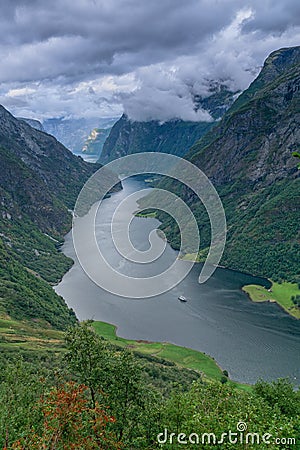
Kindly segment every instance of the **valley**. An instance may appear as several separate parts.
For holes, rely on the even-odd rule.
[[[147,299],[135,299],[120,297],[96,285],[83,270],[77,258],[71,233],[69,233],[62,248],[63,253],[74,261],[74,265],[55,288],[56,293],[63,297],[81,320],[92,320],[106,322],[118,326],[118,336],[125,339],[158,342],[168,342],[203,352],[213,357],[222,368],[228,371],[231,379],[243,383],[254,383],[260,378],[271,380],[280,377],[290,377],[297,384],[300,378],[298,357],[300,337],[300,322],[291,317],[274,303],[254,303],[247,299],[247,295],[241,291],[243,286],[257,284],[269,288],[270,284],[266,279],[249,275],[236,271],[219,268],[207,282],[200,285],[198,279],[201,263],[195,265],[185,279],[169,291]],[[132,193],[145,188],[143,179],[133,177],[123,181],[123,189],[101,202],[96,218],[96,239],[103,255],[114,269],[129,276],[138,277],[159,274],[177,258],[177,253],[168,244],[162,256],[151,263],[144,265],[121,260],[111,236],[111,222],[117,206]],[[130,235],[133,243],[140,250],[147,249],[149,233],[160,225],[157,219],[152,217],[133,217],[130,228]],[[87,243],[86,250],[90,261],[96,266],[98,248],[91,249]],[[177,300],[180,295],[187,297],[188,302],[183,304]],[[183,265],[188,262],[180,261]]]
[[[300,46],[275,50],[266,60],[259,74],[243,92],[227,86],[222,81],[210,82],[208,92],[192,95],[193,117],[202,111],[207,120],[184,120],[176,116],[171,120],[132,120],[125,111],[120,119],[50,119],[43,121],[16,117],[0,105],[0,402],[0,447],[6,450],[22,450],[87,448],[150,450],[158,448],[157,435],[167,428],[205,431],[214,425],[217,432],[235,428],[243,419],[251,431],[271,432],[284,440],[287,435],[299,440],[300,381],[299,236],[300,174],[293,153],[299,150],[300,141],[299,126]],[[172,178],[151,176],[135,176],[119,180],[117,172],[107,171],[108,178],[115,183],[101,203],[97,204],[101,190],[96,182],[89,191],[80,217],[75,205],[82,186],[105,164],[120,157],[141,152],[162,152],[179,156],[199,167],[211,180],[223,202],[227,223],[227,242],[220,264],[207,282],[199,284],[199,273],[208,254],[211,236],[209,215],[192,190]],[[81,229],[80,242],[90,263],[97,269],[97,253],[100,248],[111,267],[131,279],[155,277],[178,260],[177,271],[192,267],[186,277],[172,287],[152,297],[134,298],[114,294],[95,283],[80,264],[72,236],[72,219],[87,217],[95,206],[94,235],[96,245],[91,249],[88,239],[88,227]],[[181,244],[181,233],[174,219],[163,210],[155,209],[156,187],[174,193],[188,205],[199,227],[201,246],[198,253],[178,255]],[[152,248],[151,233],[164,233],[164,252],[146,265],[131,261],[116,248],[112,228],[116,210],[126,199],[142,191],[135,208],[117,216],[118,231],[125,242],[125,231],[134,248],[142,254]],[[189,229],[188,216],[180,217],[183,228]],[[129,211],[131,225],[126,228]]]

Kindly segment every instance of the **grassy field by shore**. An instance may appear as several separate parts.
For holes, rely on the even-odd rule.
[[[96,321],[92,323],[96,332],[113,344],[122,347],[133,350],[132,351],[161,358],[174,363],[178,366],[181,367],[194,370],[202,373],[204,379],[218,381],[220,381],[223,375],[222,369],[218,366],[214,359],[204,353],[191,349],[164,342],[160,343],[161,342],[138,341],[125,339],[117,336],[117,327],[113,325],[104,322]],[[229,380],[228,383],[229,383],[240,389],[251,390],[250,386]]]
[[[0,351],[25,351],[42,353],[45,352],[61,352],[64,346],[64,332],[53,329],[47,322],[41,320],[37,321],[29,320],[16,320],[4,314],[0,314]]]
[[[291,299],[292,296],[300,295],[300,291],[297,284],[293,283],[284,282],[280,284],[272,281],[272,286],[269,290],[262,286],[256,285],[247,285],[242,288],[244,292],[246,292],[252,301],[257,302],[275,302],[281,307],[289,314],[298,319],[300,319],[300,308],[296,307],[293,303]]]
[[[270,291],[263,286],[259,285],[247,285],[243,286],[242,290],[249,296],[252,301],[257,302],[275,302],[290,315],[300,320],[300,308],[295,305],[290,297],[300,295],[300,291],[299,286],[295,283],[285,282],[279,283],[269,280],[272,284]],[[207,255],[208,254],[199,252],[198,254],[187,254],[179,258],[183,260],[198,262],[204,262]]]
[[[151,212],[146,212],[140,211],[142,212],[138,212],[134,215],[137,217],[146,218],[156,218],[157,214],[155,211]]]

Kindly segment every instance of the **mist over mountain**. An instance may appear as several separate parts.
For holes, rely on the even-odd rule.
[[[299,240],[300,177],[296,161],[292,155],[300,146],[300,112],[299,108],[300,82],[300,46],[276,50],[266,60],[262,70],[250,87],[242,93],[225,114],[220,122],[191,148],[185,157],[200,168],[214,184],[224,204],[228,225],[227,243],[222,262],[226,266],[243,271],[266,276],[276,280],[288,279],[295,282],[300,281],[299,264],[300,251]],[[166,181],[163,186],[172,189],[192,205],[202,233],[201,238],[205,249],[209,242],[209,221],[204,209],[189,190]],[[159,213],[163,230],[176,249],[180,244],[178,229],[172,220]]]
[[[172,2],[168,0],[146,4],[135,0],[125,3],[120,0],[111,0],[107,6],[105,2],[55,1],[51,3],[24,2],[17,0],[9,5],[4,1],[0,23],[4,36],[0,46],[2,69],[0,75],[0,102],[17,116],[43,120],[51,118],[77,118],[120,117],[123,112],[132,120],[152,121],[165,121],[175,119],[186,121],[198,121],[207,120],[207,115],[200,111],[194,111],[194,95],[206,96],[212,80],[220,80],[232,92],[246,89],[259,72],[267,55],[277,48],[296,46],[300,40],[299,3],[295,0],[276,0],[272,2],[253,0],[244,3],[234,0],[224,3],[216,1],[191,0],[188,5],[176,0]],[[69,18],[63,28],[59,26],[62,15]],[[92,124],[88,133],[95,127],[103,128],[100,124]]]
[[[141,152],[162,152],[174,154],[180,156],[184,155],[192,145],[213,127],[231,105],[238,94],[238,92],[229,91],[225,86],[218,82],[210,82],[209,90],[205,96],[194,95],[193,100],[193,113],[197,116],[197,120],[184,121],[173,116],[172,107],[170,110],[170,119],[165,121],[151,120],[142,120],[143,118],[139,116],[141,120],[134,120],[125,114],[116,122],[104,144],[102,152],[99,161],[105,163],[112,160],[129,154]],[[170,104],[166,103],[166,107]],[[202,116],[202,120],[198,119]]]
[[[82,148],[82,153],[85,155],[93,155],[98,159],[101,155],[104,144],[109,135],[111,131],[112,127],[108,127],[110,128],[96,128],[92,130],[85,142]]]
[[[16,118],[25,122],[31,126],[31,127],[36,129],[40,131],[45,131],[43,126],[41,122],[37,120],[33,119],[31,119],[20,117],[18,117]]]
[[[79,118],[75,119],[59,118],[51,118],[43,121],[43,127],[46,132],[54,136],[69,149],[74,153],[81,153],[92,130],[96,128],[101,128],[106,129],[111,127],[119,118]]]

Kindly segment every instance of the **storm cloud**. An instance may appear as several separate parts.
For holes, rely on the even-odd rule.
[[[114,116],[125,111],[134,120],[168,120],[176,117],[186,120],[210,120],[209,114],[203,111],[194,112],[193,98],[195,94],[206,95],[213,79],[236,91],[246,88],[258,72],[266,56],[277,48],[299,44],[300,32],[300,9],[298,0],[251,0],[243,2],[232,0],[156,0],[149,3],[136,0],[55,0],[48,2],[41,0],[8,0],[1,2],[0,75],[0,102],[18,115],[40,118],[61,116],[74,117]]]

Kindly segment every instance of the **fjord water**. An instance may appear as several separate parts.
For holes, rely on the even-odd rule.
[[[178,285],[168,292],[149,299],[129,299],[113,295],[100,288],[85,274],[78,261],[74,250],[71,233],[69,233],[62,248],[63,252],[74,260],[75,264],[55,289],[57,293],[63,296],[69,306],[73,308],[80,320],[91,319],[104,321],[117,325],[119,335],[125,338],[158,341],[166,341],[198,350],[213,356],[221,367],[229,372],[231,378],[240,382],[253,383],[260,378],[269,380],[281,377],[289,377],[295,384],[299,384],[300,376],[300,322],[283,312],[276,304],[252,303],[240,288],[246,284],[264,284],[265,280],[230,270],[219,268],[208,282],[199,286],[198,278],[201,267],[197,263],[188,276]],[[135,276],[142,276],[159,273],[172,263],[177,253],[167,246],[163,256],[151,264],[141,265],[123,263],[110,242],[110,224],[113,213],[117,205],[131,193],[146,187],[144,182],[136,178],[123,181],[123,189],[102,202],[96,221],[96,236],[108,260],[122,272]],[[149,232],[160,224],[155,218],[134,218],[131,223],[130,234],[134,245],[141,250],[145,250],[149,247],[148,238]],[[189,299],[187,303],[178,302],[178,295],[183,295]]]

